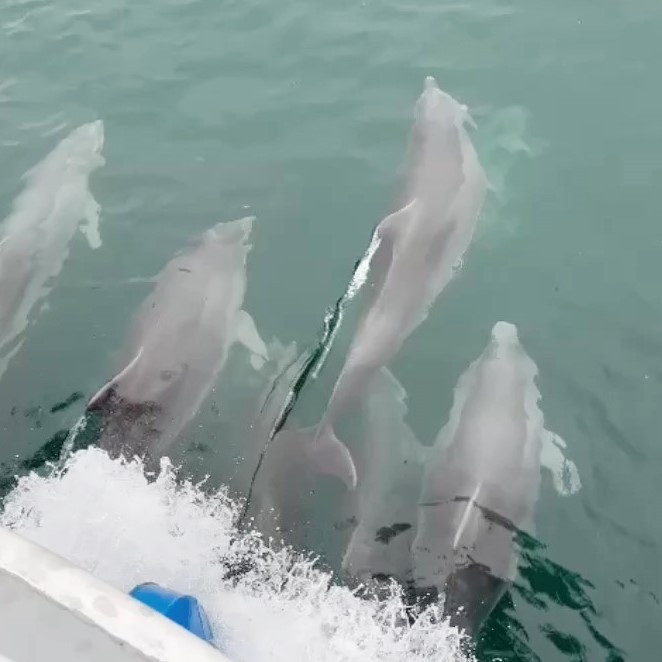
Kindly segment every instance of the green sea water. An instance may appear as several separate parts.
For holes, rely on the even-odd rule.
[[[435,75],[441,87],[468,105],[478,128],[471,134],[492,186],[478,231],[460,273],[393,365],[409,396],[409,421],[419,438],[431,441],[449,411],[456,378],[484,347],[491,326],[501,318],[518,324],[523,344],[537,363],[546,424],[568,442],[567,454],[578,466],[584,487],[577,495],[562,498],[545,482],[538,505],[536,539],[526,542],[518,583],[487,624],[478,651],[483,660],[657,660],[662,643],[662,516],[659,511],[662,462],[659,427],[662,392],[662,221],[662,152],[660,62],[662,58],[662,4],[653,0],[590,2],[377,0],[103,1],[3,0],[0,9],[0,219],[8,216],[24,184],[21,177],[77,125],[101,118],[105,124],[104,166],[92,174],[90,188],[101,209],[102,248],[92,252],[80,234],[71,244],[71,254],[39,314],[33,316],[24,344],[0,382],[0,457],[8,467],[39,465],[37,452],[74,423],[84,400],[105,380],[132,314],[151,286],[146,282],[192,235],[219,221],[255,214],[247,303],[263,335],[307,346],[317,335],[326,307],[340,296],[376,222],[390,210],[414,104],[426,75]]]

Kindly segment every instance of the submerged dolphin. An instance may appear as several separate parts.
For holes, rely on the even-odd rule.
[[[89,402],[87,410],[101,413],[102,425],[100,445],[114,455],[146,454],[153,460],[162,455],[197,411],[212,387],[227,358],[230,346],[237,340],[252,351],[255,365],[265,360],[267,351],[249,314],[242,310],[246,284],[246,261],[250,246],[247,242],[254,218],[245,218],[231,223],[220,223],[203,233],[196,245],[172,259],[157,278],[155,289],[142,305],[132,327],[119,364],[120,370]]]
[[[277,363],[273,378],[260,400],[261,405],[255,413],[248,438],[261,452],[246,498],[245,509],[241,519],[250,519],[265,539],[281,539],[292,531],[301,520],[301,487],[299,480],[306,470],[306,454],[292,455],[289,448],[276,442],[278,435],[271,439],[274,428],[282,422],[286,410],[290,408],[296,397],[297,383],[305,379],[304,375],[309,368],[310,352],[298,353],[294,342],[276,354]]]
[[[432,77],[425,79],[425,88],[416,105],[403,193],[400,197],[401,208],[378,224],[372,239],[379,243],[371,259],[372,291],[322,420],[315,428],[285,430],[274,440],[275,444],[287,447],[290,454],[304,457],[315,472],[336,475],[352,490],[356,484],[356,470],[349,449],[335,436],[334,426],[339,415],[357,404],[374,375],[394,357],[408,336],[426,318],[430,306],[448,283],[470,242],[486,190],[486,179],[464,125],[469,120],[466,108],[440,89]]]
[[[104,140],[104,129],[101,120],[79,126],[67,136],[39,163],[24,175],[25,187],[14,203],[11,213],[0,226],[0,376],[22,343],[21,336],[28,325],[31,312],[45,297],[49,290],[51,282],[59,273],[68,255],[69,244],[80,226],[91,247],[96,250],[101,244],[99,233],[99,207],[88,189],[90,173],[105,163],[101,153]]]
[[[359,466],[360,480],[356,495],[357,503],[355,519],[357,523],[344,555],[342,567],[351,578],[364,582],[384,577],[395,579],[406,586],[411,580],[410,548],[416,533],[418,500],[425,459],[429,449],[420,444],[405,420],[407,412],[406,391],[390,371],[384,367],[372,382],[370,390],[363,404],[363,420],[364,426],[362,460]]]
[[[412,546],[413,580],[418,590],[433,597],[442,591],[445,595],[444,610],[453,623],[474,634],[514,579],[518,558],[517,532],[533,532],[534,507],[538,497],[543,447],[553,435],[544,430],[542,413],[538,405],[540,394],[535,384],[537,367],[520,344],[515,325],[500,321],[493,328],[489,344],[479,358],[470,365],[458,382],[449,421],[439,434],[426,467],[420,498],[417,535]]]

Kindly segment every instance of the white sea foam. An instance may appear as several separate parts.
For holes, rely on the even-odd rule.
[[[434,609],[423,614],[414,625],[406,625],[403,604],[395,588],[389,598],[376,602],[357,598],[349,589],[332,584],[332,576],[315,567],[314,561],[299,557],[289,550],[273,551],[252,534],[238,534],[234,526],[238,508],[223,492],[205,493],[201,487],[177,481],[174,469],[166,462],[157,481],[147,482],[140,464],[112,461],[99,449],[89,449],[73,455],[62,472],[43,477],[33,474],[22,479],[6,500],[0,523],[61,555],[125,592],[141,581],[155,581],[179,591],[196,595],[208,611],[219,647],[233,660],[251,662],[290,660],[318,662],[429,661],[468,662],[459,633],[442,622]],[[234,580],[226,578],[228,567],[243,561],[246,572]]]

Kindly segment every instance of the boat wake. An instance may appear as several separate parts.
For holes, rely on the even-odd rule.
[[[152,581],[198,598],[208,612],[218,647],[236,662],[286,661],[381,662],[418,661],[470,662],[464,636],[441,620],[438,608],[433,606],[410,625],[398,588],[378,601],[363,599],[339,584],[313,560],[286,549],[274,550],[254,533],[241,533],[236,525],[240,509],[223,491],[209,492],[201,485],[178,481],[176,470],[164,459],[157,480],[147,481],[142,463],[112,460],[101,449],[90,448],[72,455],[63,468],[43,477],[33,473],[20,479],[15,489],[6,497],[0,523],[71,561],[124,592],[141,582]]]

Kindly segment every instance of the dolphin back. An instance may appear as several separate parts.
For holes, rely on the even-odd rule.
[[[450,605],[461,605],[482,619],[489,612],[515,575],[519,550],[516,542],[518,530],[532,530],[533,512],[539,492],[542,418],[538,403],[540,395],[535,384],[536,367],[519,342],[516,327],[499,322],[494,328],[488,346],[459,379],[449,420],[441,431],[433,448],[421,489],[417,536],[412,547],[415,584],[420,588],[445,591]]]
[[[432,304],[448,282],[458,261],[468,246],[482,202],[482,171],[465,130],[466,110],[449,95],[441,91],[430,76],[425,82],[425,88],[416,105],[415,120],[409,143],[405,180],[399,208],[380,222],[373,235],[379,242],[374,255],[373,292],[369,294],[347,357],[313,441],[325,440],[327,448],[339,448],[333,427],[338,417],[361,402],[378,370],[388,366],[414,329],[424,321]]]
[[[22,341],[21,336],[30,322],[35,308],[47,295],[68,256],[70,243],[79,227],[85,233],[92,248],[97,248],[101,243],[98,230],[99,208],[89,189],[89,175],[104,163],[101,151],[103,144],[103,122],[97,121],[79,127],[66,136],[47,156],[24,175],[24,187],[14,201],[10,215],[0,225],[0,376]]]
[[[363,451],[360,455],[359,476],[356,515],[357,524],[343,557],[343,568],[353,578],[366,581],[376,576],[394,578],[405,584],[411,580],[410,548],[416,533],[418,490],[423,471],[426,450],[418,441],[405,420],[407,414],[406,391],[390,371],[384,367],[376,376],[363,406]]]
[[[238,340],[259,354],[266,354],[266,349],[250,316],[241,309],[246,289],[246,262],[253,219],[247,218],[230,223],[218,224],[206,231],[188,248],[172,259],[158,276],[153,291],[140,308],[135,318],[122,354],[118,372],[90,401],[88,408],[101,412],[104,422],[100,443],[102,447],[113,448],[120,444],[125,454],[144,453],[147,447],[154,456],[162,454],[197,411],[212,387],[227,358],[230,346]]]

